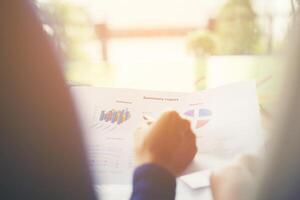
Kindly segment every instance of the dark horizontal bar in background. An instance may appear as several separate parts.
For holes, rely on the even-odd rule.
[[[176,28],[172,27],[166,28],[135,28],[129,29],[131,28],[123,29],[110,29],[104,24],[99,24],[95,26],[99,37],[106,38],[145,38],[166,37],[177,37],[186,36],[189,32],[197,30],[197,28],[195,27],[182,27]]]

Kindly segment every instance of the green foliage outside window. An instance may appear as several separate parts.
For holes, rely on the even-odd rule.
[[[89,42],[95,38],[94,30],[93,25],[89,20],[87,15],[82,7],[76,5],[76,4],[66,1],[54,0],[44,2],[42,1],[37,4],[43,12],[44,10],[42,17],[46,27],[48,27],[47,30],[50,30],[51,35],[55,38],[58,44],[63,51],[64,54],[68,61],[77,62],[89,62],[89,56],[86,51],[85,47]]]
[[[210,54],[217,55],[237,55],[256,54],[261,53],[260,42],[261,44],[261,33],[258,25],[256,21],[257,16],[252,7],[250,0],[229,0],[221,9],[219,13],[216,17],[214,21],[213,26],[210,30],[199,31],[192,33],[188,36],[188,48],[194,52],[198,58],[200,52],[204,53],[202,55]]]

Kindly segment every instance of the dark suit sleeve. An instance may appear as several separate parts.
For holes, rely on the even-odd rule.
[[[0,23],[1,27],[0,40],[0,199],[7,200],[96,200],[87,164],[79,125],[68,88],[65,84],[59,55],[44,31],[34,6],[29,0],[0,0]]]
[[[135,170],[133,180],[133,190],[131,200],[174,200],[176,192],[176,179],[171,173],[164,169],[156,165],[152,164],[147,164],[139,167]]]

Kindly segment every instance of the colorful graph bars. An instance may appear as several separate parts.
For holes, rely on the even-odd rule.
[[[105,112],[107,111],[101,111],[101,112],[100,116],[99,121],[111,122],[110,123],[119,125],[128,120],[131,116],[130,111],[129,113],[128,109],[118,110],[112,109],[112,110]]]

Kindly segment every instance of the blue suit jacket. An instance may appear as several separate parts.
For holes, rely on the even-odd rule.
[[[44,31],[38,17],[36,10],[31,2],[26,0],[0,0],[0,23],[1,27],[0,38],[0,171],[0,200],[95,200],[96,198],[86,160],[86,156],[82,142],[79,124],[72,104],[72,100],[61,72],[62,68],[57,52]],[[133,200],[152,199],[172,199],[174,195],[175,182],[173,177],[165,171],[156,166],[147,165],[137,169],[134,178],[134,185]]]
[[[175,192],[176,182],[175,178],[171,173],[164,169],[156,165],[151,164],[147,164],[137,168],[135,171],[133,181],[133,191],[132,195],[131,200],[171,200],[175,199],[176,190]]]

